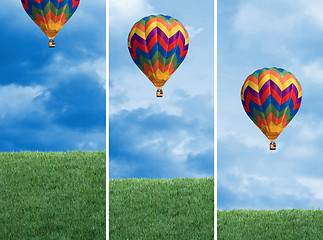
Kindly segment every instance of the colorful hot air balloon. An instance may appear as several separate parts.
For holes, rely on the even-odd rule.
[[[134,62],[155,86],[157,89],[157,96],[161,97],[163,94],[161,89],[169,78],[183,61],[188,51],[189,39],[187,31],[179,21],[169,16],[163,15],[152,15],[143,18],[134,25],[131,30],[128,37],[128,46],[130,54]]]
[[[63,26],[70,18],[76,10],[79,4],[80,0],[21,0],[24,8],[27,13],[30,17],[40,28],[46,35],[50,39],[49,46],[54,48],[55,44],[54,39],[57,34]]]
[[[264,68],[256,71],[247,78],[244,83],[241,92],[241,98],[243,106],[247,114],[257,126],[266,136],[271,142],[270,147],[271,151],[276,149],[275,140],[296,114],[300,107],[302,96],[302,89],[298,81],[293,74],[281,68]]]

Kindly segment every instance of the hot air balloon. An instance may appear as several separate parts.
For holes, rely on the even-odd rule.
[[[279,135],[297,113],[300,107],[302,96],[302,89],[300,84],[293,74],[281,68],[264,68],[256,71],[247,77],[242,87],[241,94],[241,98],[244,109],[249,117],[271,142],[270,145],[270,150],[276,150],[276,145],[275,141]]]
[[[27,13],[30,17],[40,28],[46,35],[49,39],[49,47],[55,47],[55,43],[54,39],[57,34],[74,13],[79,5],[80,0],[21,0],[24,8]]]
[[[179,21],[167,15],[152,15],[143,18],[133,25],[128,37],[128,48],[132,58],[135,63],[154,85],[157,89],[157,97],[162,97],[163,93],[162,88],[166,82],[183,61],[188,51],[189,39],[187,31]]]

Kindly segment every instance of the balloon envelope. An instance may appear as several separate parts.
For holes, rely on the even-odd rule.
[[[133,61],[157,88],[162,88],[168,79],[183,61],[188,51],[189,39],[187,31],[179,21],[169,16],[163,15],[153,15],[143,18],[133,25],[128,37],[128,48]]]
[[[54,39],[54,38],[63,26],[70,18],[76,10],[79,4],[80,0],[21,0],[24,8],[27,13],[30,17],[41,29],[45,33],[49,39]]]
[[[300,107],[302,96],[302,89],[298,81],[293,74],[281,68],[264,68],[256,71],[252,74],[248,76],[243,85],[241,92],[241,98],[243,106],[247,114],[251,119],[270,141],[275,141],[278,136],[289,123],[296,114]]]

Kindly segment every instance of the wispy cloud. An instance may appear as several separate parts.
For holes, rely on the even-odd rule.
[[[195,100],[184,100],[182,99],[175,104],[184,106],[184,114],[179,116],[162,111],[154,111],[152,106],[145,108],[140,108],[131,111],[123,110],[117,114],[110,115],[110,161],[113,165],[110,165],[110,177],[162,177],[167,178],[176,176],[180,177],[212,175],[213,169],[213,139],[212,113],[212,109],[198,111],[192,108],[190,103]],[[126,168],[128,170],[119,175],[118,165],[132,166]],[[207,116],[210,120],[207,124],[203,121]],[[196,97],[195,101],[200,100]]]
[[[306,15],[306,19],[310,20],[311,24],[312,24],[321,28],[322,30],[323,26],[323,17],[321,13],[322,13],[323,9],[323,5],[322,1],[318,0],[311,0],[307,1],[301,0],[297,0],[299,1],[295,1],[296,3],[299,7]]]
[[[243,36],[255,36],[260,34],[259,38],[264,34],[278,34],[282,37],[287,37],[295,28],[299,22],[302,18],[299,16],[297,11],[288,11],[288,15],[285,10],[290,9],[290,5],[291,1],[284,1],[279,5],[271,3],[273,2],[268,0],[262,1],[262,4],[257,4],[257,1],[252,0],[250,1],[242,2],[234,16],[233,29]]]
[[[17,118],[23,118],[27,115],[33,114],[36,112],[40,112],[44,111],[43,102],[48,99],[50,93],[46,89],[45,87],[39,85],[33,86],[22,86],[14,84],[9,84],[11,85],[0,86],[0,119]]]
[[[298,183],[299,183],[304,187],[310,190],[311,194],[314,198],[319,200],[323,200],[323,187],[322,189],[323,183],[323,178],[313,178],[305,177],[301,177],[298,179]]]
[[[299,27],[302,21],[302,14],[299,13],[297,8],[290,9],[291,1],[285,1],[278,4],[272,4],[272,1],[265,0],[259,5],[257,1],[251,0],[249,1],[241,2],[237,10],[236,14],[233,15],[233,24],[232,28],[234,32],[235,45],[237,45],[241,48],[247,49],[251,53],[257,53],[257,50],[262,49],[264,56],[272,55],[279,56],[284,53],[285,57],[294,53],[289,49],[289,45],[284,39],[288,39],[293,42],[293,35],[295,36],[302,35],[302,31]]]
[[[198,35],[205,30],[203,29],[205,28],[195,28],[191,26],[185,26],[185,28],[187,31],[189,35],[189,38],[193,38]]]
[[[321,88],[323,83],[322,79],[323,73],[323,62],[319,60],[314,60],[314,61],[307,63],[301,66],[302,73],[301,77],[305,80],[312,84],[315,84],[316,86]]]
[[[128,27],[129,31],[134,23],[138,21],[143,17],[155,13],[153,7],[148,0],[135,0],[137,1],[129,0],[110,0],[109,5],[110,10],[109,11],[109,24],[112,31],[126,31],[124,27]],[[132,24],[130,27],[129,23]]]
[[[62,52],[58,52],[52,56],[52,58],[49,62],[51,63],[36,71],[39,73],[43,73],[51,79],[46,83],[58,85],[62,81],[70,81],[72,80],[71,76],[78,76],[81,74],[88,76],[92,80],[103,88],[105,89],[106,85],[106,61],[104,57],[94,58],[96,57],[84,57],[80,59],[76,62],[71,58],[67,56]],[[55,77],[55,81],[51,80]],[[56,70],[59,69],[59,71]]]

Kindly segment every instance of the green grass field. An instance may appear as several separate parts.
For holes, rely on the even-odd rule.
[[[243,210],[217,211],[217,235],[219,240],[251,240],[255,239],[264,240],[271,240],[275,239],[280,240],[323,240],[323,210],[298,210],[294,209],[292,210],[258,210],[260,211],[252,210]]]
[[[193,240],[198,239],[205,240],[209,240],[213,239],[214,233],[214,178],[188,179],[178,178],[176,179],[137,179],[109,180],[109,236],[111,240],[143,239],[172,240]]]
[[[16,153],[0,153],[0,239],[28,240],[33,239],[45,240],[50,239],[92,239],[105,239],[106,233],[106,167],[106,152],[68,152],[64,153],[26,152],[18,152]]]

